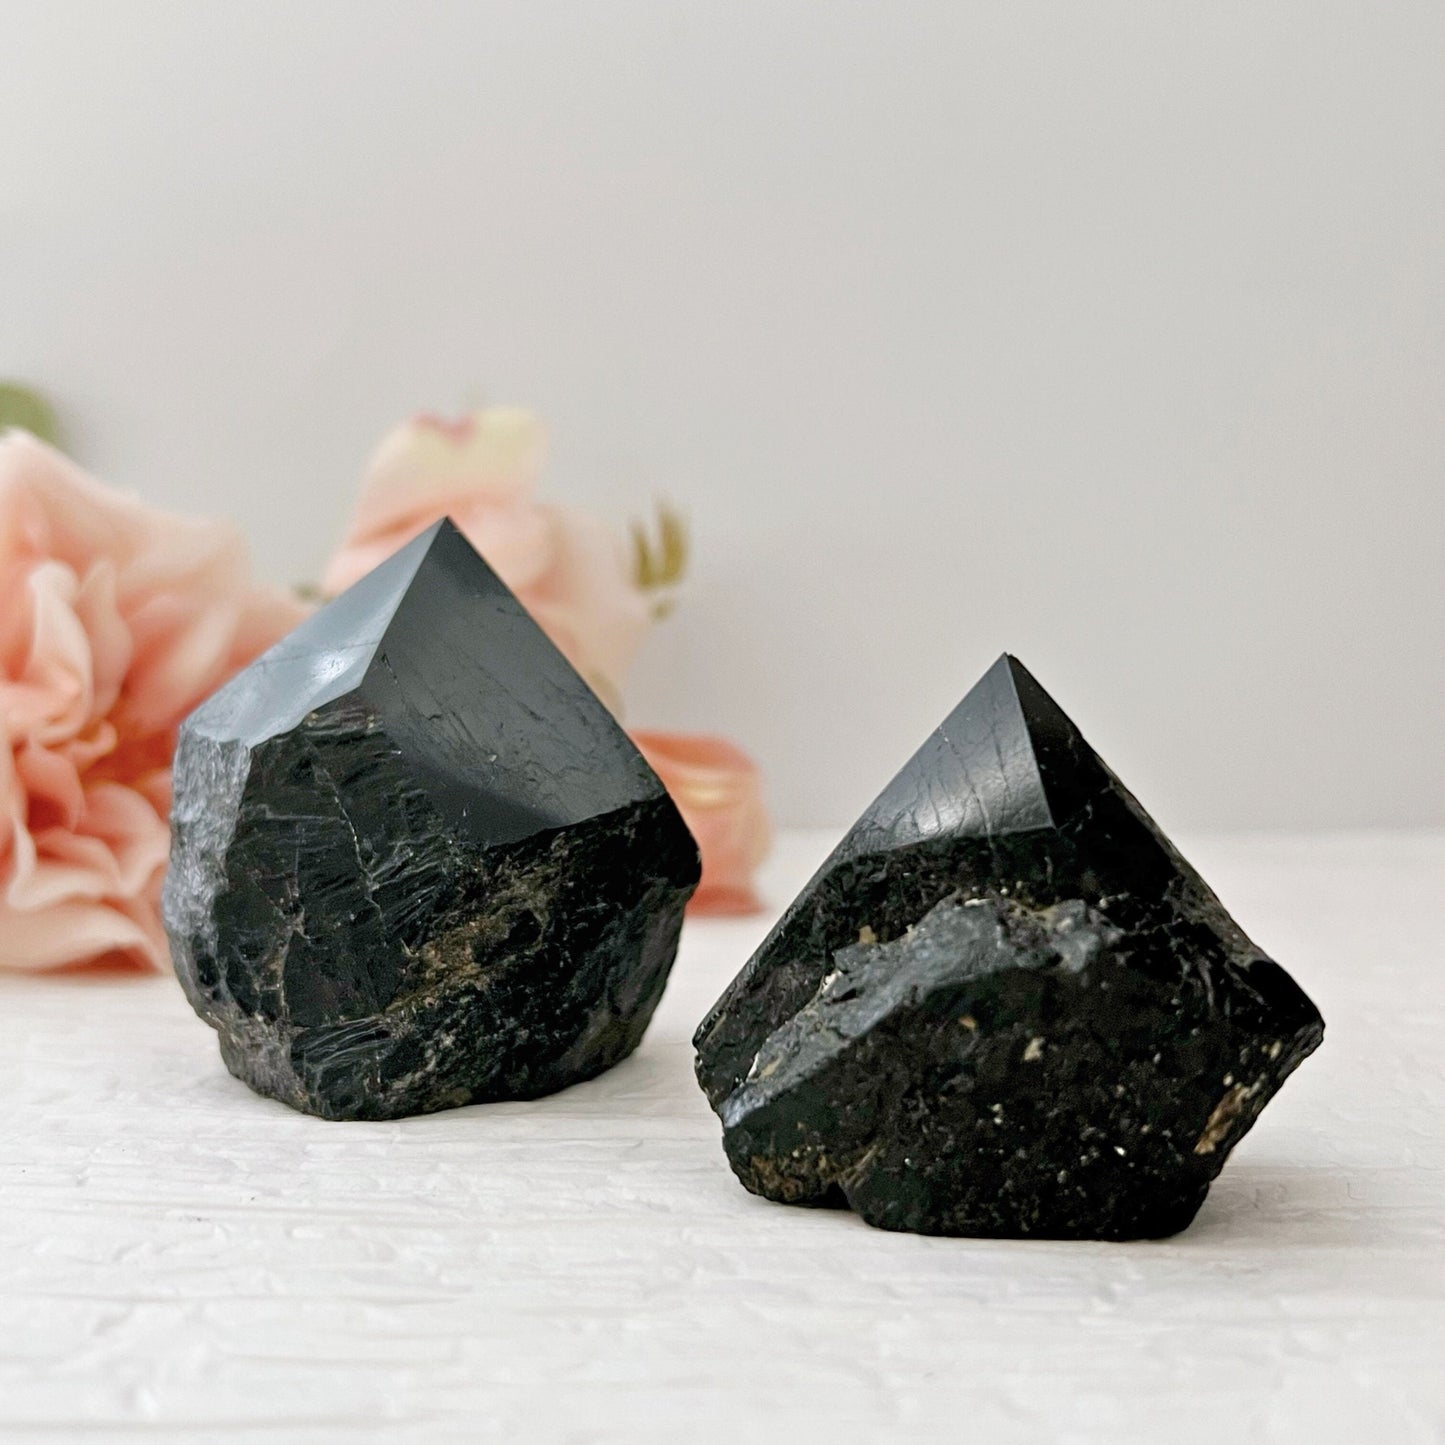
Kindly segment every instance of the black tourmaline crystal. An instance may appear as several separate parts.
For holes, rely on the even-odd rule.
[[[163,905],[178,976],[198,1013],[216,1028],[227,1067],[258,1091],[325,1118],[388,1118],[473,1102],[539,1096],[605,1071],[637,1047],[664,987],[699,866],[697,848],[663,787],[609,713],[450,522],[430,529],[296,629],[197,710],[184,724],[175,761],[172,852]]]
[[[991,669],[849,832],[702,1024],[696,1038],[699,1080],[723,1122],[725,1151],[745,1187],[776,1201],[848,1205],[877,1227],[937,1234],[1112,1239],[1167,1236],[1190,1223],[1229,1153],[1291,1071],[1321,1042],[1321,1016],[1291,978],[1257,949],[1034,678],[1010,656]]]

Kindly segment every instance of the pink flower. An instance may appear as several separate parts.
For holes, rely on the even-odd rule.
[[[622,678],[650,624],[650,604],[632,577],[623,548],[610,530],[587,516],[537,502],[532,495],[547,451],[544,429],[530,412],[512,408],[487,408],[453,422],[422,413],[385,436],[369,465],[360,502],[341,548],[328,567],[321,585],[328,595],[343,590],[441,516],[449,514],[572,663],[610,705],[617,706]]]
[[[732,743],[713,736],[634,731],[631,737],[664,783],[698,843],[703,863],[701,883],[688,908],[695,913],[722,915],[752,913],[762,907],[751,880],[769,848],[769,828],[757,765]]]
[[[159,918],[159,887],[167,859],[170,764],[178,723],[196,704],[300,619],[297,605],[251,581],[243,543],[229,526],[158,512],[93,480],[57,452],[23,431],[0,433],[0,761],[0,967],[39,970],[102,962],[162,970],[169,956]]]

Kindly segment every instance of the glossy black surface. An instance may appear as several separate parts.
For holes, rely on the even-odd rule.
[[[199,1013],[218,1030],[227,1066],[259,1091],[327,1117],[389,1117],[474,1101],[543,1094],[606,1069],[636,1047],[660,996],[674,955],[683,907],[698,880],[698,851],[662,785],[613,718],[458,531],[447,521],[429,530],[295,630],[198,709],[183,727],[176,757],[172,856],[163,901],[177,974]]]
[[[951,1234],[1125,1238],[1170,1234],[1190,1222],[1227,1155],[1292,1069],[1319,1044],[1323,1027],[1315,1007],[1285,972],[1256,949],[1051,698],[1015,658],[1003,657],[929,738],[842,841],[704,1021],[696,1036],[698,1078],[722,1120],[728,1160],[749,1190],[786,1202],[848,1205],[879,1227]]]

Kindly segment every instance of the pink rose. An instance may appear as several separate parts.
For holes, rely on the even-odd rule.
[[[0,719],[5,745],[0,751],[0,966],[34,971],[101,962],[162,970],[169,956],[159,918],[159,889],[168,854],[170,762],[178,724],[196,704],[300,619],[296,604],[252,582],[242,541],[230,526],[160,513],[89,478],[62,455],[23,431],[0,433]]]
[[[351,527],[324,575],[323,590],[332,595],[349,586],[438,518],[449,514],[572,663],[611,706],[619,704],[621,680],[650,624],[649,602],[633,578],[620,540],[602,524],[577,513],[537,502],[532,494],[547,451],[544,429],[530,412],[512,408],[488,408],[452,422],[424,413],[399,426],[383,440],[370,463]]]
[[[750,758],[730,742],[713,736],[634,731],[633,740],[664,783],[698,843],[703,862],[701,882],[689,905],[689,912],[720,915],[753,913],[762,907],[752,882],[754,872],[767,853],[770,839],[758,770]]]

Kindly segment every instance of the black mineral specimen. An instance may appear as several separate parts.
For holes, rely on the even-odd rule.
[[[616,722],[456,528],[447,521],[429,530],[295,630],[200,707],[183,725],[175,761],[172,851],[163,907],[177,973],[194,1007],[218,1032],[226,1066],[255,1090],[329,1119],[388,1118],[486,1100],[535,1097],[601,1073],[636,1048],[662,993],[677,944],[684,905],[699,879],[698,850],[664,788]]]
[[[1219,902],[1021,663],[1002,657],[848,833],[705,1020],[696,1036],[698,1078],[722,1121],[728,1159],[747,1189],[780,1202],[847,1205],[879,1228],[954,1235],[1118,1239],[1167,1236],[1190,1223],[1229,1153],[1288,1075],[1322,1040],[1320,1014],[1288,975],[1250,943]]]

